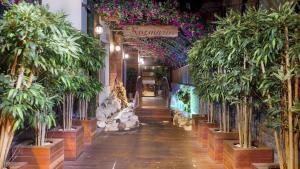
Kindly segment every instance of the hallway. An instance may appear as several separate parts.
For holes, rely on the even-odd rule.
[[[216,164],[207,156],[207,149],[203,149],[197,141],[197,138],[193,136],[190,132],[185,131],[181,128],[175,127],[170,124],[155,123],[151,124],[145,124],[135,131],[112,133],[107,133],[103,132],[96,138],[96,142],[91,146],[87,147],[84,152],[76,161],[65,161],[65,169],[159,169],[221,169],[224,167],[220,164]]]

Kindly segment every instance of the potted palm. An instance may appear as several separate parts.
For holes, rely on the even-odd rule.
[[[2,75],[3,84],[1,107],[1,125],[3,129],[1,133],[2,140],[0,166],[4,167],[5,160],[11,143],[14,132],[25,120],[32,124],[36,132],[35,144],[18,146],[14,159],[16,161],[27,161],[30,168],[41,167],[58,167],[63,165],[64,156],[63,151],[63,140],[45,139],[46,128],[52,126],[55,122],[52,112],[52,108],[55,102],[51,96],[56,94],[51,88],[46,90],[42,85],[47,82],[46,77],[41,75],[48,74],[51,76],[56,76],[58,71],[64,66],[61,63],[75,56],[76,51],[75,38],[64,33],[62,29],[58,29],[59,24],[64,24],[65,20],[63,15],[55,14],[50,13],[47,8],[39,5],[32,5],[25,3],[21,3],[17,5],[12,5],[6,13],[1,21],[1,52],[2,62],[1,69],[2,73],[10,73],[7,75]],[[23,158],[26,153],[27,158]]]

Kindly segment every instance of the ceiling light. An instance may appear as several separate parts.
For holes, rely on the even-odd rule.
[[[98,35],[102,34],[104,30],[103,31],[103,27],[99,24],[97,24],[95,30],[95,31]]]
[[[129,54],[126,53],[124,56],[125,59],[128,59],[129,58]]]
[[[121,48],[118,44],[116,47],[115,45],[115,49],[118,53],[121,49]]]
[[[114,48],[114,44],[112,42],[110,45],[110,52],[113,52],[115,47]]]

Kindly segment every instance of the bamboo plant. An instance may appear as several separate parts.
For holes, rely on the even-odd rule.
[[[103,61],[105,55],[103,47],[100,44],[99,40],[84,34],[81,34],[81,39],[80,37],[79,43],[81,44],[82,50],[82,54],[79,59],[79,64],[82,76],[86,78],[83,81],[82,79],[80,87],[76,93],[77,98],[79,99],[78,103],[79,115],[79,119],[82,120],[87,120],[88,118],[88,106],[91,99],[96,96],[100,92],[102,88],[101,84],[98,79],[93,78],[93,75],[97,75],[99,70],[102,69],[104,64]]]
[[[216,31],[195,43],[189,54],[190,65],[194,81],[200,94],[204,96],[211,92],[211,94],[221,86],[220,90],[227,102],[232,105],[236,106],[238,117],[238,123],[240,146],[243,148],[248,148],[252,146],[252,137],[251,133],[253,112],[268,106],[268,114],[269,126],[274,128],[274,136],[281,169],[298,169],[299,129],[299,78],[298,74],[299,66],[299,39],[300,21],[299,14],[295,12],[295,7],[293,3],[286,3],[277,10],[268,11],[260,9],[249,9],[242,15],[231,11],[225,18],[218,18]],[[225,78],[222,81],[214,81],[217,76]]]
[[[298,153],[299,149],[299,119],[299,78],[298,74],[299,68],[300,44],[300,31],[300,15],[295,12],[295,5],[292,3],[286,3],[275,10],[265,11],[258,16],[257,19],[261,24],[257,28],[260,32],[254,39],[258,47],[254,52],[253,59],[260,68],[261,76],[261,82],[259,88],[262,94],[265,103],[268,107],[268,113],[269,117],[268,122],[268,126],[274,128],[274,135],[280,168],[283,169],[298,169],[299,165],[299,157]]]
[[[191,69],[193,80],[198,82],[199,86],[197,86],[198,92],[203,99],[209,100],[208,109],[208,122],[213,123],[215,108],[214,103],[221,103],[220,114],[220,131],[226,132],[230,132],[229,105],[230,95],[228,91],[230,87],[228,80],[230,74],[227,73],[228,69],[224,63],[224,56],[226,52],[226,46],[224,46],[224,36],[221,31],[216,31],[217,33],[210,35],[205,40],[199,41],[189,53],[189,61]],[[204,104],[202,100],[202,107],[204,107],[205,102]],[[198,72],[201,72],[200,77]],[[214,49],[218,48],[218,50]]]
[[[36,130],[36,145],[43,145],[45,138],[45,128],[54,124],[54,119],[51,111],[53,104],[53,100],[47,95],[52,93],[42,86],[43,82],[38,76],[43,73],[47,72],[55,75],[57,71],[53,65],[56,60],[67,60],[74,55],[77,51],[68,46],[74,44],[74,40],[72,36],[67,37],[57,26],[58,21],[63,21],[63,15],[59,15],[51,14],[46,7],[35,5],[30,5],[26,3],[21,3],[17,5],[12,5],[9,10],[5,12],[3,18],[0,22],[0,29],[1,35],[0,39],[1,49],[0,55],[1,59],[1,109],[0,116],[1,138],[0,142],[1,146],[0,153],[0,167],[5,167],[6,158],[16,129],[22,126],[23,122],[27,120],[31,123]],[[36,79],[40,79],[38,84]]]
[[[191,73],[192,78],[193,76],[193,83],[194,83],[196,87],[196,91],[201,98],[202,105],[201,108],[203,112],[206,112],[208,118],[207,122],[210,123],[214,123],[214,104],[212,99],[209,94],[212,89],[210,85],[210,78],[212,75],[213,70],[211,68],[211,56],[208,50],[205,50],[206,45],[210,40],[212,38],[209,36],[205,36],[201,41],[197,41],[189,52],[189,66]]]

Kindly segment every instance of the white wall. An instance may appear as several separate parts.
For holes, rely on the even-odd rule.
[[[54,12],[58,12],[63,11],[67,16],[67,20],[71,22],[74,27],[83,32],[87,32],[87,13],[85,7],[82,6],[82,3],[86,3],[86,0],[42,0],[42,3],[49,6],[50,11]]]

